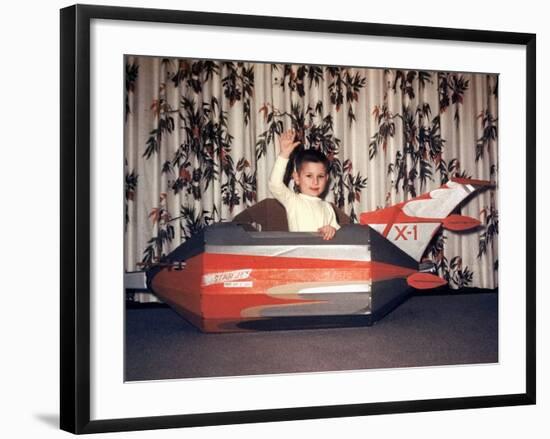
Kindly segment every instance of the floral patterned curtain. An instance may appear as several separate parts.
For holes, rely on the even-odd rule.
[[[389,69],[218,61],[130,56],[126,60],[125,139],[125,266],[128,271],[140,270],[169,252],[202,227],[217,221],[228,221],[245,208],[269,196],[267,181],[276,155],[275,138],[286,129],[294,127],[305,144],[323,150],[332,161],[330,190],[327,199],[343,209],[356,223],[360,213],[395,204],[436,188],[454,176],[497,181],[498,159],[498,75]],[[440,274],[446,278],[452,288],[470,287],[493,288],[498,287],[498,199],[496,190],[485,190],[461,206],[461,214],[478,218],[483,226],[474,232],[460,233],[443,230],[435,237],[425,256],[436,263]],[[138,300],[147,300],[148,295],[138,295]]]

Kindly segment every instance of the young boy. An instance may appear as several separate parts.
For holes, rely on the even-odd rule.
[[[295,130],[288,130],[281,135],[279,140],[280,152],[277,158],[270,177],[269,188],[273,195],[286,209],[289,231],[318,231],[325,241],[332,239],[339,228],[334,210],[330,204],[320,198],[324,193],[328,180],[328,169],[329,163],[327,157],[320,151],[312,149],[298,151],[295,161],[295,169],[292,175],[295,185],[299,188],[299,193],[295,193],[286,186],[283,181],[286,168],[291,154],[300,142],[295,142]]]

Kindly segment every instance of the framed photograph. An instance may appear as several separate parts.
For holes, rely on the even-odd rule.
[[[61,428],[73,434],[535,404],[535,138],[535,34],[199,12],[75,5],[61,10]],[[300,199],[323,218],[313,227],[286,201]],[[273,183],[278,165],[285,192],[281,200]]]

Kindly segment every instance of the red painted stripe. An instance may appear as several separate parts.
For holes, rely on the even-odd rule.
[[[446,229],[456,231],[463,231],[472,229],[481,225],[480,221],[475,218],[467,216],[460,215],[454,214],[456,215],[451,215],[443,220],[442,224]]]
[[[416,289],[431,289],[448,284],[446,280],[438,276],[428,273],[415,273],[407,277],[407,281],[408,285]]]
[[[317,301],[292,297],[278,298],[268,295],[267,291],[272,287],[289,284],[311,282],[359,281],[366,282],[409,277],[415,270],[393,265],[369,261],[326,260],[309,258],[294,258],[221,254],[207,254],[203,253],[187,260],[184,268],[180,271],[165,268],[158,273],[153,281],[153,286],[156,294],[177,307],[205,318],[239,318],[244,310],[256,307],[312,303]],[[248,287],[227,288],[222,282],[204,286],[202,283],[203,275],[208,274],[251,269],[249,277],[238,280],[252,282]]]

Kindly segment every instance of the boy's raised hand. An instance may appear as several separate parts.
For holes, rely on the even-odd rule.
[[[279,138],[280,151],[280,155],[285,158],[289,158],[290,155],[294,149],[298,146],[300,142],[294,141],[296,133],[294,129],[289,129],[281,134]]]

